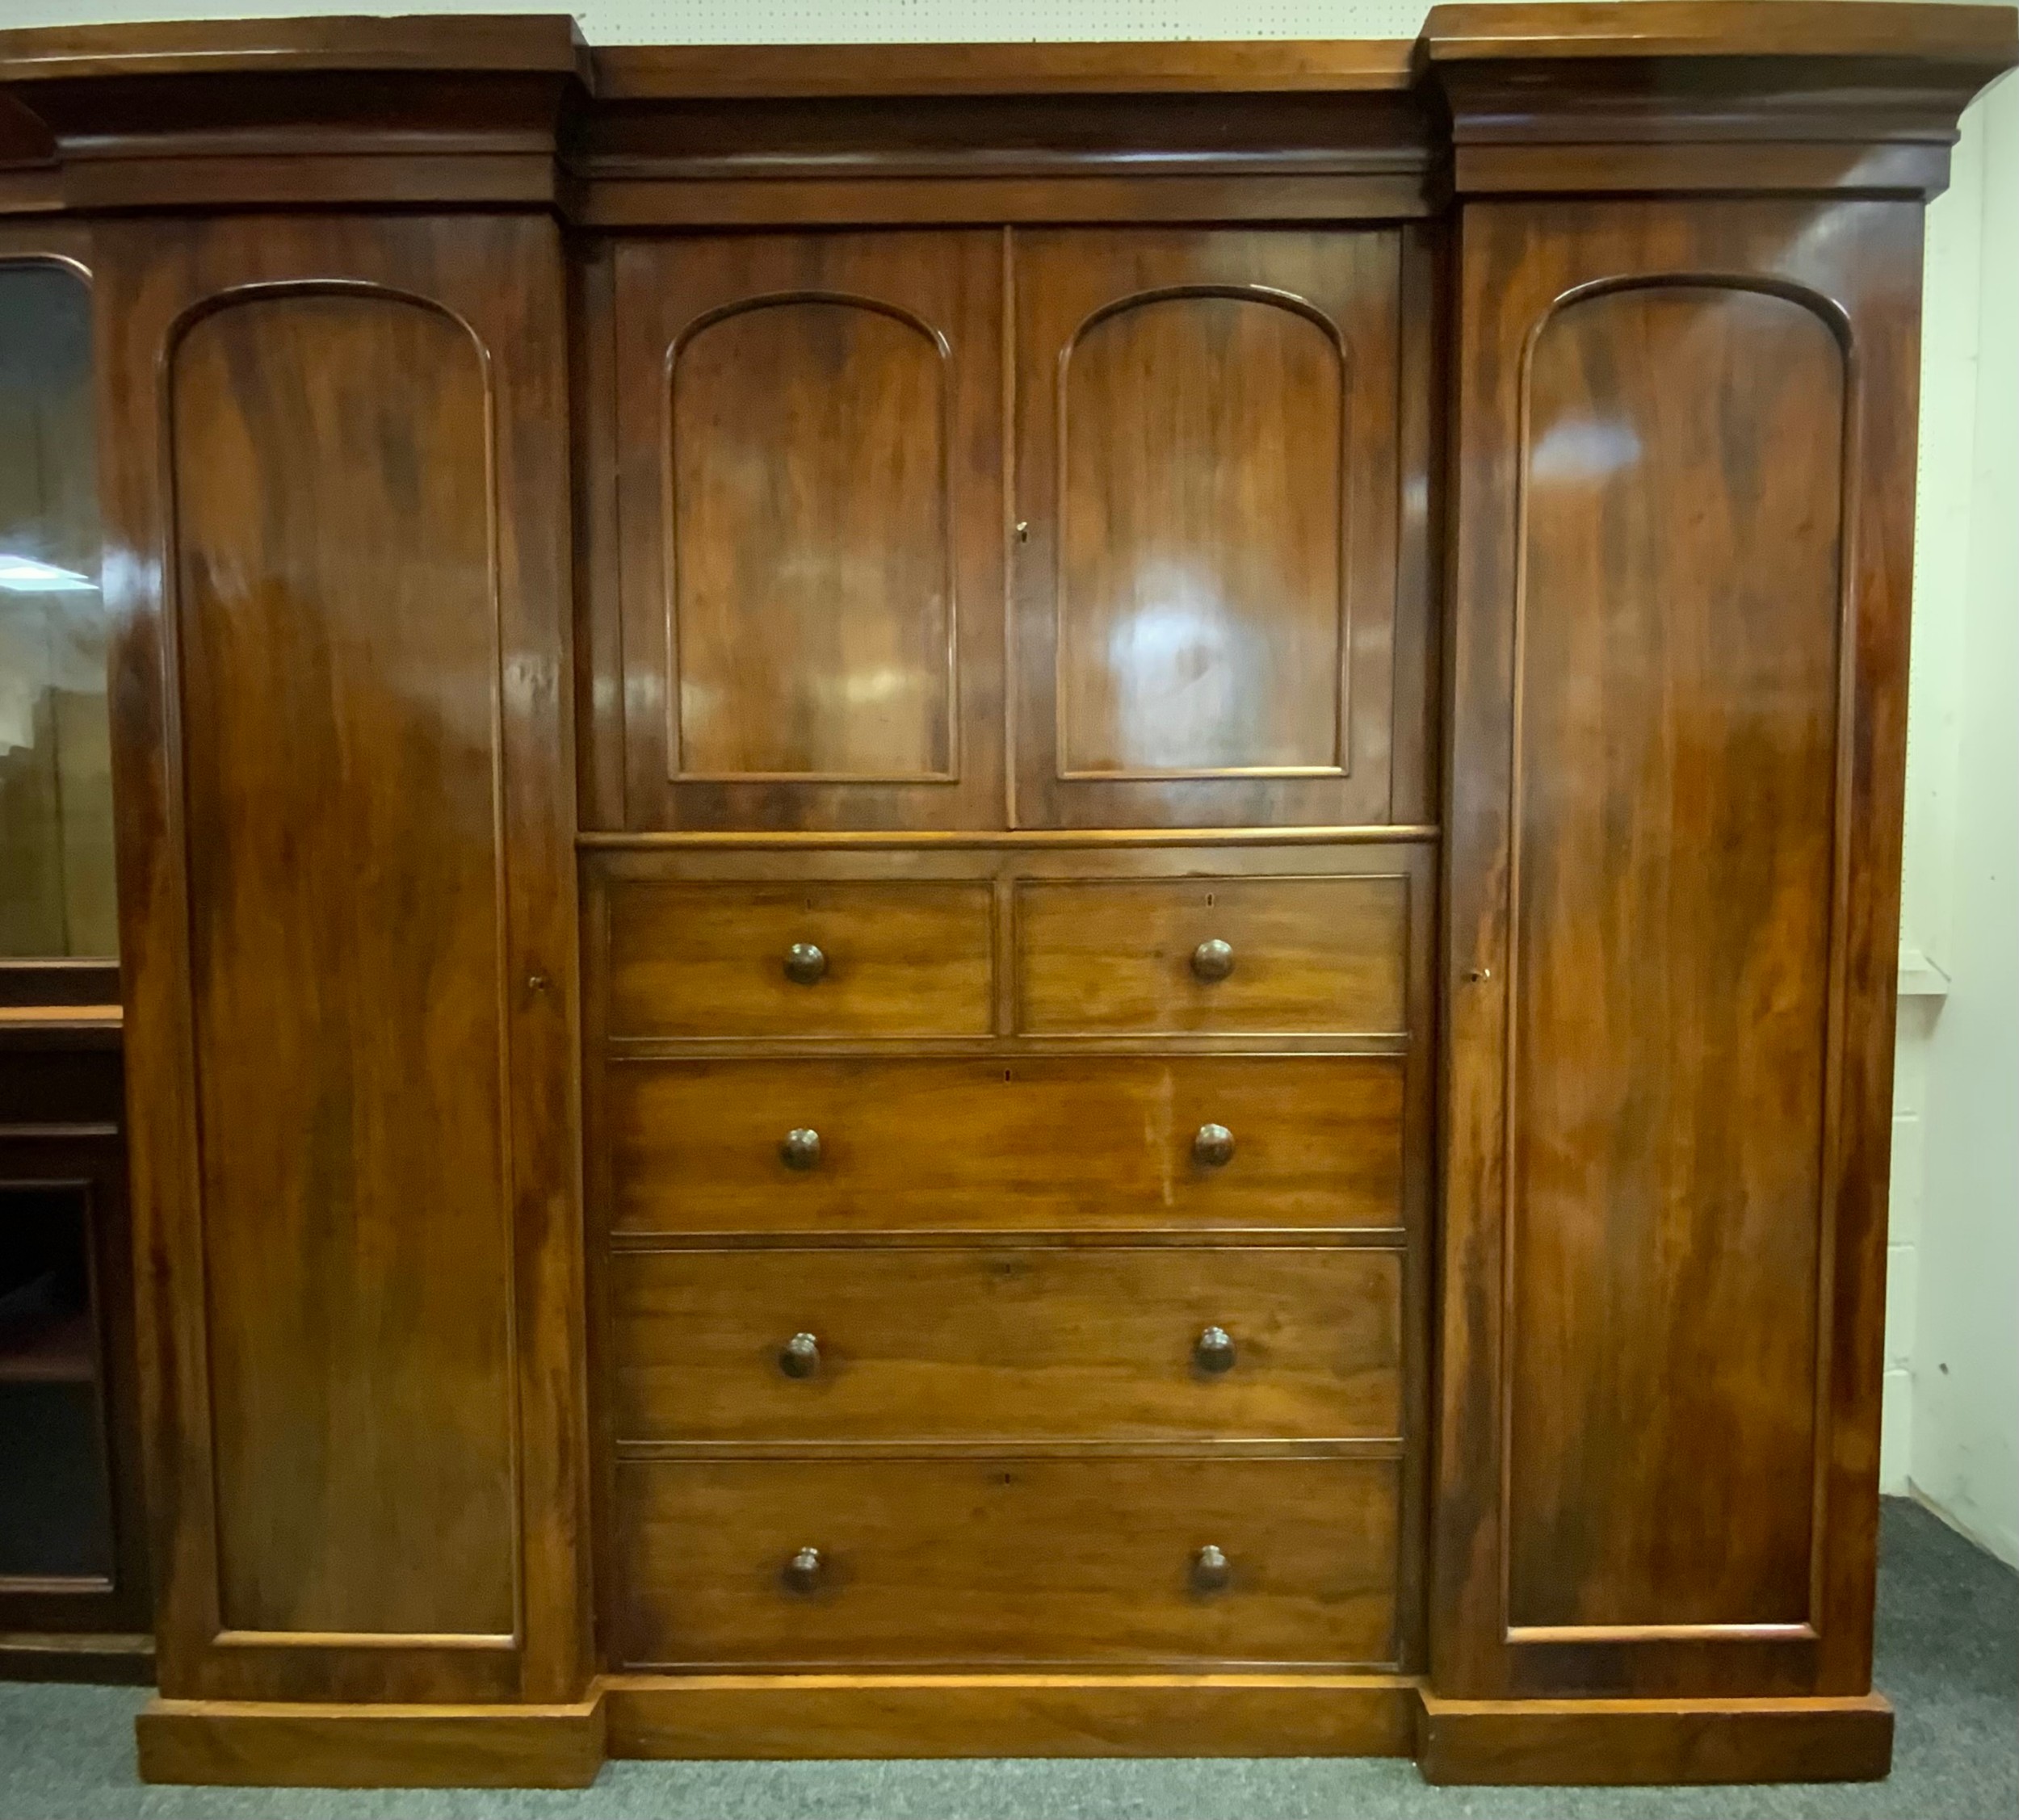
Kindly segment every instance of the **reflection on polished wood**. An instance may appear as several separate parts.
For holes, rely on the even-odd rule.
[[[1001,243],[995,234],[745,236],[619,245],[614,269],[628,782],[636,825],[676,827],[989,825],[1000,806],[1001,449],[991,424],[1000,394]]]
[[[483,349],[446,314],[387,295],[313,292],[233,300],[192,322],[168,350],[179,567],[176,587],[195,1027],[206,1275],[219,1310],[208,1354],[220,1516],[220,1617],[230,1629],[502,1633],[514,1629],[508,1252],[499,1224],[505,1067],[493,694],[497,685]],[[434,1367],[426,1382],[383,1344],[385,1307],[397,1295]]]
[[[1881,1775],[1891,1717],[1870,1684],[1921,222],[1969,97],[2019,56],[2009,6],[1522,4],[1435,7],[1415,46],[584,48],[562,17],[99,27],[0,35],[0,258],[72,257],[90,274],[120,873],[120,971],[73,962],[47,1006],[5,967],[3,1105],[12,1143],[108,1055],[124,996],[141,1399],[157,1545],[161,1701],[141,1721],[149,1776],[342,1781],[586,1780],[603,1753],[1416,1750],[1438,1780]]]
[[[977,1034],[990,1029],[993,967],[991,889],[984,883],[802,883],[778,882],[631,883],[614,891],[610,904],[610,1034],[624,1037],[714,1037]],[[795,948],[813,946],[823,958],[816,975],[804,984],[791,970]]]
[[[1395,1227],[1400,1222],[1403,1064],[1387,1056],[1153,1057],[622,1063],[607,1083],[615,1231],[684,1232]],[[1214,1121],[1240,1134],[1240,1155],[1224,1169],[1201,1164],[1192,1154],[1196,1130]],[[780,1166],[779,1141],[794,1126],[820,1131],[821,1166],[800,1173]]]
[[[107,445],[107,517],[119,548],[172,550],[167,572],[123,557],[107,564],[120,630],[115,668],[126,1026],[152,1495],[157,1515],[162,1677],[171,1698],[454,1701],[577,1696],[585,1686],[583,1565],[570,1537],[588,1514],[580,1405],[569,1396],[581,1286],[572,1079],[575,940],[560,705],[565,630],[551,614],[567,547],[555,459],[564,383],[557,234],[531,218],[399,219],[106,224],[96,230],[98,295],[122,299],[106,340],[106,396],[126,433]]]
[[[1396,512],[1397,245],[1387,233],[1137,232],[1124,236],[1065,231],[1019,235],[1014,245],[1018,515],[1029,528],[1017,546],[1018,824],[1232,823],[1377,819],[1387,810]]]
[[[1400,1257],[1375,1250],[879,1249],[626,1252],[611,1260],[614,1424],[620,1440],[905,1440],[925,1439],[1196,1440],[1210,1436],[1393,1437],[1400,1415]],[[816,1363],[795,1376],[771,1364],[779,1341],[802,1323],[816,1330]],[[1198,1351],[1200,1332],[1222,1327],[1228,1363]]]
[[[1292,294],[1251,285],[1151,289],[1114,300],[1081,325],[1059,354],[1059,763],[1062,776],[1341,769],[1346,673],[1343,511],[1349,358],[1338,325]]]
[[[1454,962],[1446,1169],[1445,1431],[1433,1623],[1444,1696],[1500,1700],[1540,1692],[1674,1696],[1862,1694],[1868,1687],[1904,670],[1908,501],[1888,477],[1910,442],[1915,355],[1895,276],[1919,261],[1919,212],[1905,203],[1541,203],[1489,213],[1466,245],[1467,372],[1459,432],[1480,453],[1459,557],[1450,940]]]
[[[670,514],[667,542],[673,630],[675,778],[737,777],[900,778],[951,776],[954,757],[954,590],[949,477],[950,356],[934,329],[911,314],[867,299],[812,291],[762,297],[722,308],[686,326],[669,357]],[[788,451],[793,472],[782,478],[776,464]]]
[[[1392,1461],[1311,1459],[1066,1461],[1006,1458],[941,1461],[629,1461],[618,1466],[618,1543],[636,1595],[615,1641],[622,1665],[951,1665],[1001,1662],[1383,1663],[1393,1651],[1396,1470]],[[1218,1535],[1234,1569],[1226,1591],[1203,1596],[1191,1585],[1191,1562],[1203,1535]],[[826,1570],[810,1595],[783,1587],[780,1571],[798,1548],[818,1546]]]
[[[1021,1030],[1034,1034],[1400,1032],[1406,1029],[1404,979],[1409,900],[1406,878],[1375,874],[1346,879],[1198,878],[1165,881],[1024,882],[1018,887],[1015,904]],[[1224,971],[1214,944],[1227,950]]]
[[[665,1759],[915,1759],[985,1755],[1078,1758],[1158,1755],[1407,1756],[1412,1748],[1417,1700],[1414,1678],[1384,1672],[1023,1671],[997,1669],[978,1672],[612,1674],[603,1679],[613,1755]]]
[[[1836,820],[1845,350],[1817,301],[1731,287],[1661,287],[1605,291],[1559,308],[1530,352],[1519,652],[1509,1146],[1512,1242],[1509,1621],[1515,1625],[1808,1621],[1830,926]],[[1748,1334],[1742,1370],[1706,1369],[1705,1332]],[[1696,476],[1685,505],[1667,477],[1676,466]],[[1615,1361],[1601,1381],[1576,1371],[1587,1356]]]
[[[0,223],[0,967],[15,957],[111,957],[117,947],[105,656],[106,622],[99,587],[100,532],[97,501],[90,291],[86,271],[69,258],[64,237],[30,237]]]

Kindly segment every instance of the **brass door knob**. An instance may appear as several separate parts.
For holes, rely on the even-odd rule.
[[[1217,982],[1228,977],[1234,969],[1234,954],[1230,944],[1220,938],[1211,938],[1199,944],[1193,953],[1190,963],[1193,972],[1202,981]]]
[[[1198,1551],[1192,1562],[1191,1577],[1194,1587],[1203,1593],[1223,1590],[1230,1583],[1231,1568],[1228,1556],[1216,1545],[1207,1545]]]
[[[1235,1141],[1228,1128],[1216,1123],[1208,1123],[1200,1127],[1195,1135],[1192,1147],[1194,1157],[1202,1165],[1212,1168],[1223,1167],[1231,1160],[1235,1152]]]
[[[802,1379],[812,1376],[820,1368],[821,1357],[817,1337],[810,1332],[802,1331],[794,1334],[780,1350],[778,1361],[780,1370],[789,1378]]]
[[[788,979],[797,983],[810,986],[818,982],[827,971],[828,960],[824,952],[817,945],[796,941],[788,949],[783,964],[784,971]]]
[[[1195,1342],[1194,1350],[1194,1361],[1200,1369],[1207,1373],[1217,1374],[1229,1371],[1236,1361],[1236,1349],[1230,1335],[1217,1324],[1206,1327]]]
[[[800,1549],[792,1554],[785,1565],[782,1576],[787,1587],[793,1591],[804,1594],[816,1591],[825,1579],[826,1562],[818,1548],[808,1546]]]
[[[780,1147],[781,1159],[787,1167],[799,1171],[810,1170],[818,1164],[821,1154],[821,1143],[818,1131],[810,1128],[795,1128],[787,1132]]]

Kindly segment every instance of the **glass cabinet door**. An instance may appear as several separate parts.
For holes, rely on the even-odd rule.
[[[90,294],[77,269],[56,261],[0,258],[0,958],[111,958],[116,946],[104,613],[99,588],[100,539],[94,438]]]

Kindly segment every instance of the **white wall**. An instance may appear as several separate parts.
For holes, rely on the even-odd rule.
[[[1907,937],[1950,976],[1949,996],[1904,1008],[1899,1051],[1887,1389],[1887,1488],[1912,1491],[2009,1562],[2019,1565],[2019,82],[2009,78],[1968,112],[1952,188],[1930,217],[1930,317],[1927,325],[1904,920]]]
[[[2019,937],[2019,667],[2014,641],[2019,623],[2019,80],[2010,80],[1967,114],[1951,189],[1929,214],[1903,945],[1950,978],[1948,996],[1903,998],[1898,1046],[1883,1482],[1889,1492],[1914,1491],[2010,1560],[2019,1562],[2019,988],[2013,952]],[[911,40],[1414,36],[1426,0],[5,0],[7,25],[314,12],[573,10],[591,42],[875,42]]]

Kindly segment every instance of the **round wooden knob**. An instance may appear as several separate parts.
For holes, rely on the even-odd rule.
[[[821,979],[827,969],[827,957],[819,946],[812,943],[795,942],[788,950],[783,966],[788,979],[802,985],[811,986]]]
[[[1194,1361],[1201,1370],[1216,1374],[1231,1370],[1236,1361],[1236,1352],[1234,1343],[1227,1331],[1215,1324],[1205,1328],[1196,1340],[1194,1349]]]
[[[818,1132],[810,1128],[795,1128],[787,1133],[781,1145],[780,1154],[786,1166],[795,1170],[805,1171],[815,1168],[821,1160],[821,1143]]]
[[[803,1379],[812,1376],[819,1369],[821,1357],[817,1337],[810,1332],[801,1331],[792,1336],[781,1349],[779,1357],[779,1369],[790,1378]]]
[[[1207,1545],[1198,1551],[1192,1562],[1191,1578],[1194,1587],[1203,1593],[1221,1591],[1230,1583],[1231,1570],[1229,1561],[1224,1551],[1216,1545]]]
[[[1230,945],[1223,939],[1211,938],[1199,944],[1191,956],[1191,968],[1196,977],[1205,982],[1217,982],[1228,977],[1234,969],[1234,953]]]
[[[1232,1160],[1235,1151],[1235,1142],[1232,1133],[1226,1126],[1215,1123],[1207,1123],[1198,1129],[1193,1143],[1193,1155],[1200,1164],[1213,1168],[1223,1167]]]
[[[786,1585],[794,1592],[809,1593],[817,1589],[825,1578],[825,1562],[818,1548],[808,1546],[800,1549],[791,1556],[783,1570],[783,1578]]]

